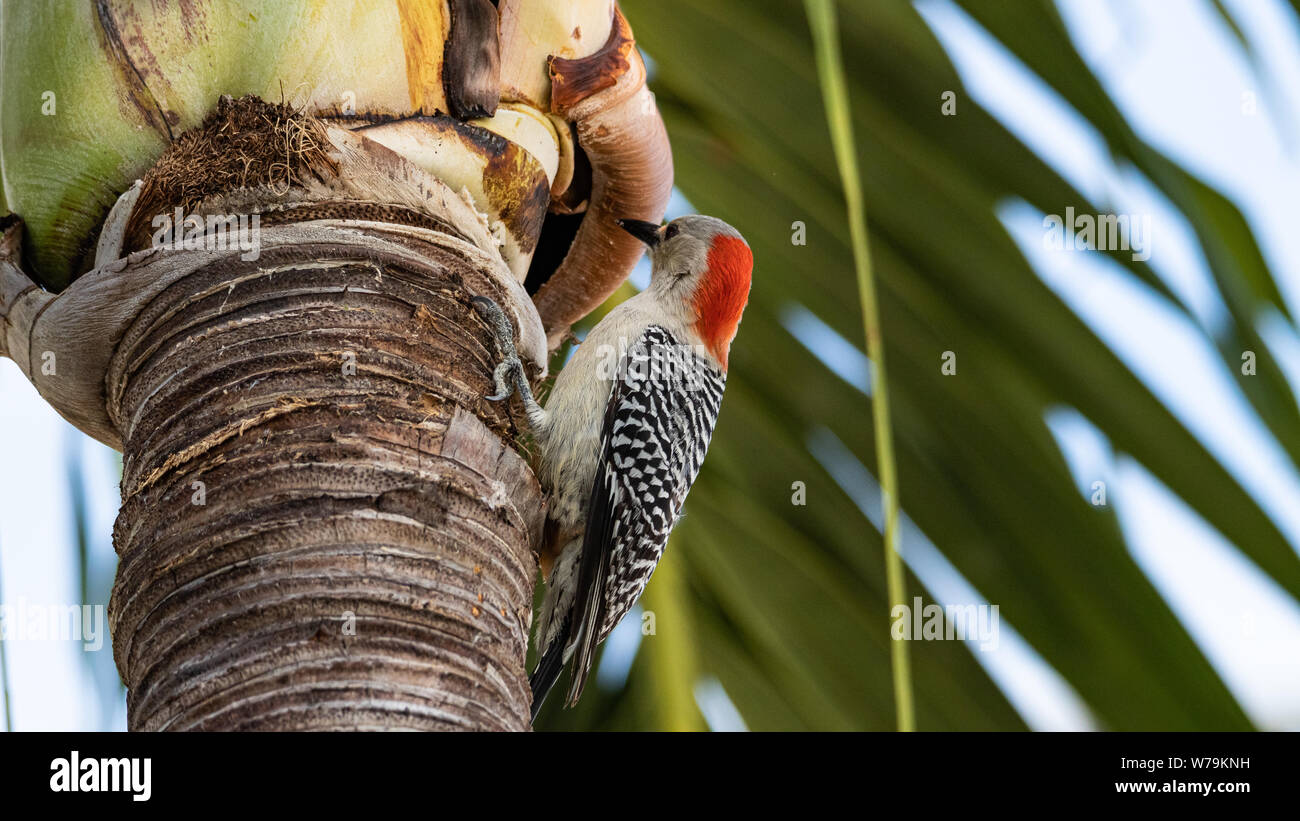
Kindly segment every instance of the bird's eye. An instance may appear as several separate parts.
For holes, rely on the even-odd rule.
[[[679,230],[679,226],[675,224],[670,224],[667,228],[664,235],[664,240],[670,240],[678,234]]]

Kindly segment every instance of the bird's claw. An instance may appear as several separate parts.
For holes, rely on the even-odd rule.
[[[497,394],[485,397],[489,401],[500,401],[509,398],[514,391],[510,377],[514,377],[515,386],[526,384],[523,365],[516,352],[511,325],[499,305],[489,298],[477,295],[470,298],[475,309],[484,319],[492,330],[497,345],[504,357],[494,370],[493,379]]]
[[[494,372],[493,377],[497,394],[485,397],[489,401],[500,401],[509,398],[514,390],[507,379],[513,374],[522,373],[522,364],[517,356],[510,356],[498,364]]]

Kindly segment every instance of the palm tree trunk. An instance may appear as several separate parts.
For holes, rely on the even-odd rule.
[[[467,197],[373,140],[249,97],[223,101],[202,129],[175,142],[147,175],[119,197],[100,233],[94,268],[56,296],[36,286],[21,268],[23,225],[14,216],[0,220],[0,354],[13,358],[45,398],[74,425],[123,452],[122,505],[113,535],[120,562],[108,612],[115,658],[128,692],[128,725],[136,730],[528,729],[530,698],[524,668],[542,513],[541,489],[513,443],[516,432],[506,407],[486,400],[497,355],[488,329],[469,300],[482,294],[507,307],[531,367],[545,365],[545,337],[540,317],[501,255],[488,221]],[[547,182],[508,173],[492,182],[506,192]],[[150,230],[174,211],[188,214],[176,232]]]
[[[484,401],[494,354],[486,331],[467,299],[487,278],[472,255],[415,237],[426,230],[368,222],[362,230],[287,234],[295,225],[266,228],[262,257],[251,262],[226,254],[171,284],[137,314],[114,353],[107,373],[108,408],[123,436],[122,508],[113,535],[121,561],[109,610],[115,656],[128,692],[129,726],[133,730],[528,729],[529,694],[524,669],[535,568],[530,546],[540,526],[541,498],[531,471],[509,443],[513,428],[502,408]]]

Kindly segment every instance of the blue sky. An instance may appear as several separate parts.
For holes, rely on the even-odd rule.
[[[1206,0],[1060,0],[1059,5],[1081,53],[1140,134],[1233,199],[1246,215],[1292,309],[1300,312],[1300,230],[1300,29],[1294,12],[1281,0],[1225,0],[1226,6],[1257,52],[1248,56]],[[1103,434],[1075,411],[1061,407],[1046,419],[1085,493],[1098,477],[1106,481],[1130,549],[1250,715],[1262,728],[1300,728],[1300,607],[1131,458],[1114,455]],[[1257,499],[1295,546],[1300,546],[1300,477],[1252,412],[1199,327],[1170,311],[1112,264],[1094,254],[1053,253],[1042,246],[1042,215],[1023,202],[1008,201],[999,208],[1003,223],[1045,282],[1074,309]],[[78,602],[73,525],[67,509],[70,458],[78,460],[92,518],[87,522],[99,604],[105,604],[117,492],[115,455],[75,432],[44,404],[9,360],[0,361],[0,449],[25,469],[0,471],[0,602]],[[1116,166],[1091,127],[948,0],[921,0],[916,4],[957,65],[967,92],[1089,197],[1120,212],[1152,215],[1153,267],[1211,332],[1223,321],[1224,311],[1190,230],[1148,182],[1133,170]],[[111,649],[85,654],[77,643],[9,642],[6,647],[15,729],[121,729],[125,715],[113,682]],[[1014,632],[1014,617],[1004,613],[999,649],[975,654],[1031,726],[1044,729],[1088,729],[1096,726],[1084,703]],[[869,363],[855,342],[840,338],[805,309],[792,305],[782,318],[787,328],[847,381],[867,391]],[[982,600],[913,523],[904,522],[904,558],[942,603]],[[872,476],[825,430],[811,430],[807,445],[862,509],[866,521],[879,522],[879,491]],[[1261,329],[1294,386],[1300,385],[1300,339],[1285,321],[1264,317]],[[707,718],[718,728],[743,727],[717,682],[705,681],[696,691]],[[612,637],[602,680],[617,680],[635,652],[637,636]],[[1243,113],[1243,94],[1255,94],[1256,113]],[[685,212],[690,206],[678,197],[670,211]]]

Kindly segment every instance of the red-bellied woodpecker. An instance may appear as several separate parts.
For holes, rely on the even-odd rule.
[[[574,661],[567,704],[577,703],[592,663],[594,651],[639,598],[657,564],[705,456],[725,386],[728,354],[751,288],[752,253],[740,233],[722,221],[706,216],[685,216],[664,226],[636,220],[619,220],[619,225],[649,246],[653,272],[647,289],[617,306],[593,328],[558,375],[545,409],[534,400],[515,349],[509,322],[494,301],[474,296],[474,305],[492,326],[504,358],[495,370],[497,401],[518,390],[540,450],[538,477],[548,495],[546,535],[541,555],[548,588],[538,615],[536,643],[541,658],[531,679],[534,717],[566,662]]]

